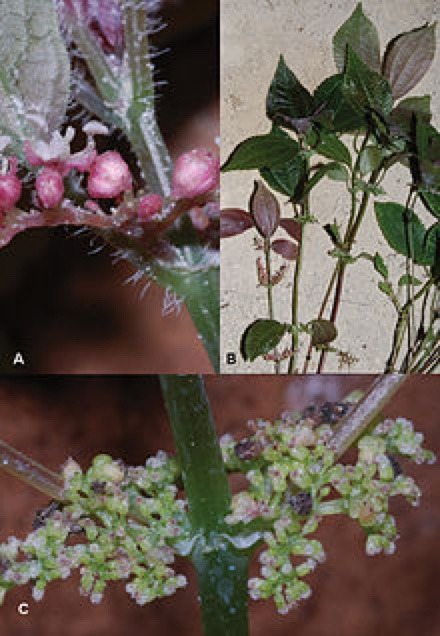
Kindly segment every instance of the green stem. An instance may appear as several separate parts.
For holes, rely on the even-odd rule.
[[[231,496],[226,473],[217,439],[214,422],[202,378],[198,376],[161,376],[161,383],[165,403],[168,411],[182,473],[186,497],[188,501],[190,522],[193,536],[196,540],[192,555],[193,563],[197,572],[205,636],[246,636],[248,632],[247,607],[247,573],[249,556],[242,552],[238,552],[227,539],[228,528],[224,519],[230,508]]]
[[[269,320],[273,320],[274,318],[272,283],[271,258],[271,244],[270,239],[265,238],[264,242],[264,246],[265,264],[267,279],[267,298]],[[278,360],[275,360],[274,364],[275,374],[279,374],[280,370],[280,365]],[[275,356],[277,355],[277,351],[275,349]]]
[[[302,265],[304,246],[305,222],[302,226],[301,239],[298,246],[298,252],[295,264],[294,276],[292,294],[292,309],[291,316],[292,326],[297,327],[299,320],[299,315],[298,311],[299,305],[299,292],[300,278],[302,269]],[[295,366],[299,341],[299,333],[295,328],[292,333],[292,354],[289,361],[288,369],[288,373],[291,374],[295,371]],[[308,203],[304,202],[302,213],[302,215],[308,215]]]

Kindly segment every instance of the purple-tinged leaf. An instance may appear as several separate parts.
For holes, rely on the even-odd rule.
[[[220,238],[227,238],[238,235],[253,227],[253,220],[250,214],[244,210],[235,208],[229,208],[221,210],[220,223]]]
[[[436,45],[435,32],[435,24],[425,26],[401,34],[389,42],[384,56],[383,67],[383,74],[388,80],[391,86],[394,99],[397,99],[409,92],[419,82],[429,69],[434,58]]]
[[[280,226],[286,231],[289,236],[299,243],[302,237],[302,224],[297,221],[298,220],[292,219],[282,219],[280,222]]]
[[[251,198],[250,205],[251,213],[255,224],[259,232],[263,238],[270,238],[274,233],[278,227],[280,222],[280,207],[276,198],[264,184],[260,181],[256,181],[254,191]]]
[[[296,244],[289,240],[279,239],[272,242],[271,246],[273,250],[287,260],[293,261],[297,258],[298,252],[298,248]]]

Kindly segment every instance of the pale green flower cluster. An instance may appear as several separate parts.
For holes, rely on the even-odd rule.
[[[221,444],[224,460],[230,471],[246,472],[249,489],[234,496],[231,513],[227,518],[228,524],[248,527],[253,532],[261,530],[263,550],[260,554],[260,576],[249,580],[249,595],[254,599],[273,598],[280,613],[286,613],[299,601],[310,596],[310,588],[302,578],[313,571],[317,564],[325,560],[325,553],[319,541],[309,538],[325,515],[344,514],[357,521],[366,532],[366,551],[368,555],[394,552],[397,535],[395,520],[389,510],[389,498],[401,494],[413,505],[418,505],[420,492],[413,479],[403,473],[397,456],[410,459],[418,463],[435,461],[434,454],[422,448],[423,435],[415,432],[411,423],[404,419],[386,420],[359,439],[357,461],[353,465],[334,462],[334,455],[328,444],[333,434],[332,426],[306,417],[292,415],[275,422],[259,421],[251,423],[252,435],[238,443],[230,436],[222,437]]]
[[[66,578],[77,568],[80,573],[80,592],[88,596],[93,603],[99,603],[108,582],[125,579],[127,593],[141,605],[158,598],[170,595],[187,583],[185,577],[176,574],[172,566],[175,558],[174,546],[186,524],[185,502],[177,498],[176,478],[177,468],[175,461],[161,452],[140,467],[128,467],[106,455],[97,456],[85,474],[76,462],[69,460],[64,467],[65,486],[64,495],[65,503],[52,513],[23,541],[11,537],[6,544],[0,545],[0,593],[2,598],[8,588],[18,584],[32,583],[34,600],[41,600],[47,583],[53,580]]]

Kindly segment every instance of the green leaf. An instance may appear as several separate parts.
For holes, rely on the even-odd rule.
[[[384,237],[390,246],[398,253],[412,258],[417,265],[433,265],[435,260],[436,237],[438,232],[434,225],[434,232],[432,227],[428,232],[416,214],[412,210],[407,220],[407,212],[404,206],[397,203],[381,203],[375,202],[375,210],[377,221]]]
[[[400,287],[410,285],[418,286],[422,284],[422,282],[418,279],[410,275],[405,274],[400,277],[398,282],[398,286]]]
[[[394,98],[397,99],[407,93],[419,82],[429,69],[434,58],[436,45],[435,36],[435,23],[431,26],[427,25],[399,35],[389,42],[385,53],[383,67],[383,75],[389,80]]]
[[[391,114],[391,121],[397,125],[401,126],[405,129],[409,129],[411,124],[412,117],[414,112],[424,122],[429,123],[431,116],[431,98],[430,94],[425,96],[417,97],[412,97],[401,100]]]
[[[309,321],[308,325],[311,330],[311,342],[312,346],[320,346],[328,344],[337,338],[337,330],[333,322],[327,320],[319,319]]]
[[[426,208],[438,219],[440,219],[440,194],[437,194],[429,192],[420,192],[419,195]]]
[[[236,170],[243,170],[267,168],[280,168],[290,161],[292,161],[298,153],[299,148],[298,144],[285,133],[278,134],[272,130],[269,134],[251,137],[243,141],[234,149],[222,168],[224,172]]]
[[[390,86],[385,78],[371,70],[356,54],[349,44],[348,46],[347,53],[347,61],[344,74],[344,79],[343,90],[346,97],[355,109],[363,113],[371,109],[380,113],[385,116],[389,115],[392,109],[393,99]]]
[[[286,64],[283,56],[281,54],[275,74],[270,86],[266,101],[266,107],[267,117],[277,123],[287,124],[282,118],[295,119],[306,117],[311,114],[314,106],[313,98],[307,90],[299,81],[294,74]]]
[[[294,158],[279,168],[264,168],[260,169],[260,175],[272,189],[290,198],[294,197],[298,186],[304,177],[306,172],[307,165],[302,155],[297,154]]]
[[[379,290],[389,297],[393,298],[393,289],[391,283],[388,281],[379,281],[378,286]]]
[[[314,95],[314,100],[317,108],[323,107],[332,113],[332,129],[336,132],[352,132],[356,130],[361,129],[366,125],[363,116],[358,113],[346,99],[343,92],[344,79],[342,74],[338,74],[330,77],[323,81],[316,89]]]
[[[252,362],[256,358],[265,354],[271,351],[277,346],[287,330],[287,325],[278,322],[274,320],[268,320],[260,319],[249,325],[242,337],[241,348],[243,358]]]
[[[379,36],[376,28],[372,22],[363,14],[362,4],[359,3],[350,17],[339,29],[336,33],[333,39],[333,47],[334,59],[337,67],[340,72],[344,71],[345,65],[347,45],[351,46],[361,60],[372,69],[376,71],[380,71],[380,49]]]
[[[371,173],[379,167],[383,159],[383,153],[381,149],[377,146],[366,146],[362,151],[359,158],[359,168],[360,174],[364,176]]]
[[[346,164],[346,165],[351,166],[351,156],[350,152],[346,146],[336,135],[329,133],[324,136],[316,147],[315,149],[317,153],[329,159]]]
[[[319,167],[313,174],[305,184],[301,195],[303,196],[308,193],[326,176],[331,179],[337,181],[346,181],[349,175],[346,166],[332,161],[331,163],[325,164]]]
[[[388,269],[382,257],[379,253],[376,252],[376,253],[373,260],[374,267],[377,272],[384,278],[388,278]]]

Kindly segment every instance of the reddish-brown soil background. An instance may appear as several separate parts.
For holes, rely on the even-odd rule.
[[[401,534],[396,554],[391,557],[366,558],[362,532],[348,519],[326,521],[320,535],[328,554],[327,562],[318,568],[310,580],[314,591],[311,598],[284,618],[276,615],[272,603],[251,603],[251,636],[334,636],[440,636],[439,576],[440,484],[438,465],[409,468],[423,489],[423,498],[419,509],[410,508],[402,499],[393,503]],[[132,464],[143,462],[147,455],[161,448],[172,451],[172,443],[156,378],[139,377],[75,378],[13,378],[0,380],[0,437],[56,471],[70,454],[85,467],[97,452],[107,452]],[[8,595],[0,614],[1,634],[7,636],[78,636],[135,634],[201,636],[194,578],[190,565],[183,561],[178,567],[190,577],[190,586],[169,599],[140,608],[129,599],[121,585],[110,586],[100,606],[93,606],[78,594],[77,578],[49,585],[44,602],[34,604],[28,588],[16,589]],[[220,432],[245,433],[245,420],[256,417],[274,417],[286,408],[299,409],[314,401],[337,400],[356,387],[366,388],[371,381],[370,377],[303,377],[289,378],[232,376],[207,378],[207,385]],[[387,415],[408,417],[425,433],[427,445],[438,452],[440,446],[439,377],[411,378],[387,408]],[[0,541],[12,534],[22,536],[29,531],[35,510],[46,503],[45,499],[11,477],[0,473]],[[30,615],[20,618],[16,609],[20,601],[30,601]]]
[[[73,237],[74,231],[60,228],[53,230],[34,230],[17,237],[0,254],[0,371],[7,373],[24,370],[11,365],[16,351],[20,351],[26,359],[26,372],[41,373],[172,373],[210,372],[211,366],[186,310],[179,315],[162,316],[163,291],[153,284],[143,299],[139,298],[142,286],[135,288],[124,284],[133,272],[127,263],[112,264],[110,249],[94,255],[89,236]],[[215,139],[219,132],[219,113],[218,0],[166,0],[163,18],[169,26],[152,38],[162,54],[156,58],[157,79],[165,83],[159,87],[158,113],[160,124],[173,157],[185,151],[198,146],[216,149]]]

